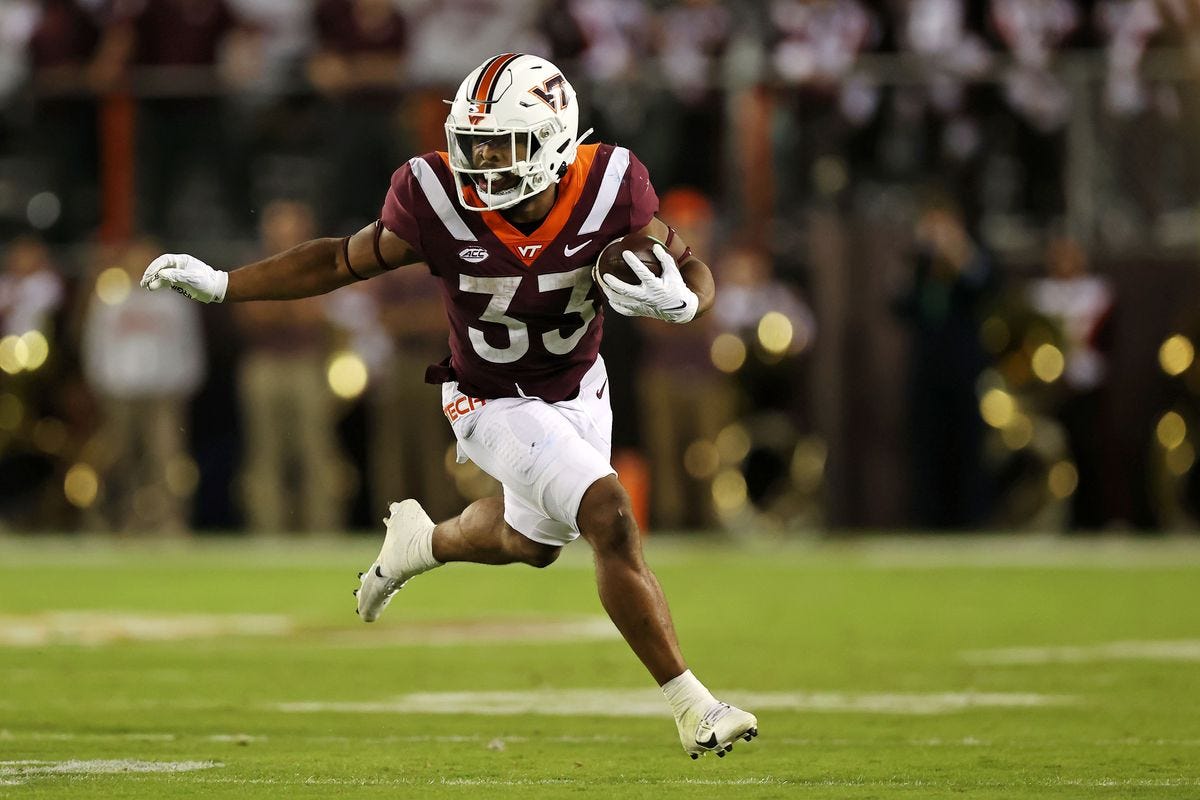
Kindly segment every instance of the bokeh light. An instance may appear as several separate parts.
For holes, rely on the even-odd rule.
[[[1071,496],[1076,490],[1078,483],[1078,473],[1074,464],[1066,459],[1054,464],[1049,471],[1047,481],[1049,490],[1054,497],[1061,500]]]
[[[1195,450],[1189,442],[1184,441],[1179,446],[1167,451],[1165,458],[1167,469],[1173,475],[1178,477],[1186,474],[1193,466],[1195,462]]]
[[[73,505],[79,508],[88,508],[95,502],[99,489],[99,479],[95,470],[89,465],[85,463],[76,463],[67,471],[64,481],[64,493],[67,500]]]
[[[792,480],[796,487],[807,494],[816,491],[823,484],[827,454],[827,448],[823,440],[816,437],[809,437],[798,442],[793,452],[790,470]]]
[[[1038,346],[1031,357],[1031,367],[1038,379],[1046,383],[1051,383],[1059,379],[1063,372],[1065,364],[1063,352],[1053,345],[1048,343]]]
[[[95,290],[97,295],[101,302],[107,305],[118,305],[125,301],[131,290],[131,279],[124,269],[112,267],[101,272],[97,279]]]
[[[747,499],[747,485],[741,472],[735,469],[727,469],[720,472],[713,481],[712,490],[714,502],[718,510],[727,513],[737,511],[745,506]]]
[[[365,362],[355,352],[343,351],[334,355],[329,364],[327,372],[328,384],[335,395],[343,399],[350,400],[358,397],[365,391],[368,381],[368,372]]]
[[[62,210],[62,203],[58,195],[49,191],[44,191],[36,194],[27,202],[26,215],[30,225],[39,230],[45,230],[51,227],[59,220]]]
[[[1001,431],[1001,437],[1006,447],[1015,451],[1024,449],[1031,443],[1034,432],[1034,425],[1032,419],[1024,414],[1016,413]]]
[[[28,358],[28,346],[20,336],[10,335],[0,339],[0,369],[13,376],[23,370]]]
[[[993,428],[1002,429],[1009,425],[1017,411],[1016,400],[1007,392],[998,388],[993,388],[985,392],[980,402],[980,413],[985,422]]]
[[[1180,446],[1185,440],[1187,436],[1187,424],[1181,415],[1174,411],[1169,411],[1160,418],[1156,426],[1156,437],[1163,449],[1172,450]]]
[[[1180,334],[1176,334],[1167,338],[1159,348],[1158,356],[1160,365],[1165,373],[1172,376],[1178,376],[1187,370],[1192,364],[1194,360],[1194,347],[1189,338]]]
[[[738,464],[749,454],[752,444],[750,434],[744,426],[738,423],[734,423],[725,427],[719,433],[715,441],[721,463],[727,465]]]
[[[759,343],[765,351],[773,355],[780,355],[786,352],[792,344],[793,336],[793,327],[789,319],[781,313],[773,311],[762,316],[757,327],[757,335]]]
[[[747,353],[745,345],[739,337],[728,333],[724,333],[717,336],[711,346],[710,354],[713,365],[719,370],[726,373],[734,373],[744,365]]]
[[[49,344],[44,334],[36,330],[25,332],[20,338],[24,344],[26,350],[24,368],[29,371],[34,371],[40,368],[46,361],[49,355]]]

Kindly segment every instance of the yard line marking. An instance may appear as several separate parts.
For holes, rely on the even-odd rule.
[[[335,631],[328,636],[328,644],[332,646],[453,646],[464,645],[509,644],[517,642],[581,642],[619,640],[622,636],[607,616],[589,615],[585,616],[521,619],[515,618],[447,620],[431,624],[402,624],[366,629],[361,626],[355,629]]]
[[[1200,661],[1200,640],[1165,640],[1161,641],[1118,641],[1081,646],[1052,646],[1000,648],[964,651],[959,654],[962,659],[970,664],[996,666],[1007,665],[1026,665],[1056,663],[1078,663],[1135,660],[1142,661],[1195,662]]]
[[[20,760],[0,761],[0,777],[6,786],[27,784],[31,778],[62,775],[94,776],[99,775],[144,773],[180,773],[211,769],[225,765],[212,761],[196,761],[162,762],[127,759],[104,759],[100,760],[73,760],[61,761],[39,760]]]
[[[26,616],[0,616],[0,646],[17,647],[41,647],[51,645],[97,646],[129,641],[172,641],[229,636],[283,636],[293,632],[294,626],[288,616],[264,614],[151,614],[104,611],[71,610],[50,612]]]
[[[286,615],[252,614],[149,614],[97,611],[58,611],[26,616],[0,616],[0,647],[41,647],[53,645],[98,646],[127,642],[189,640],[230,636],[286,636],[298,632],[296,624]],[[537,642],[585,642],[619,640],[621,635],[607,616],[587,615],[566,617],[457,619],[415,624],[391,624],[381,627],[308,631],[305,636],[329,647],[359,646],[364,647],[489,645]],[[160,679],[173,679],[168,671],[161,671]],[[32,680],[43,677],[38,672]]]
[[[35,741],[77,741],[86,740],[93,741],[97,740],[102,741],[108,740],[154,742],[172,742],[177,739],[176,735],[167,733],[93,733],[47,732],[43,731],[15,733],[6,729],[0,729],[0,741],[21,739]]]
[[[571,689],[565,690],[543,689],[524,691],[463,692],[418,692],[380,701],[311,701],[278,703],[269,707],[287,713],[314,713],[331,712],[354,713],[520,715],[639,717],[660,717],[667,711],[660,692],[652,689]],[[1025,693],[979,692],[948,692],[927,694],[763,692],[727,691],[720,695],[733,704],[758,710],[775,710],[916,715],[944,714],[979,707],[1004,708],[1025,708],[1068,705],[1078,702],[1074,697]]]
[[[368,744],[455,743],[483,743],[497,738],[507,743],[540,742],[577,744],[600,743],[625,743],[635,740],[629,736],[607,735],[558,735],[534,737],[518,735],[473,734],[469,735],[399,735],[377,736],[303,735],[270,736],[258,734],[217,734],[201,735],[184,732],[178,733],[83,733],[52,731],[15,732],[8,729],[0,729],[0,741],[52,741],[61,742],[84,741],[108,741],[171,742],[191,740],[238,744],[259,743],[277,740],[309,743]]]

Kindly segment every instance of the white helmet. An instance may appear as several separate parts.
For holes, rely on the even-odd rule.
[[[449,161],[458,183],[459,202],[464,208],[475,211],[496,210],[513,206],[558,182],[575,159],[578,145],[591,131],[578,137],[578,107],[575,92],[557,67],[543,58],[525,54],[506,53],[490,58],[469,74],[458,89],[446,121]],[[493,162],[476,168],[472,152],[487,143]],[[473,196],[468,196],[467,187],[474,188]]]

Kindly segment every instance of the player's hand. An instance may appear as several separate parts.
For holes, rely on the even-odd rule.
[[[141,286],[151,291],[170,288],[194,300],[205,303],[222,302],[225,296],[228,283],[228,273],[214,269],[205,263],[188,254],[164,254],[155,259],[146,270],[140,282]]]
[[[687,323],[695,317],[699,302],[697,295],[686,285],[674,259],[662,245],[654,244],[652,251],[662,266],[662,276],[655,276],[631,251],[623,251],[622,257],[641,282],[636,285],[626,283],[610,275],[602,275],[603,285],[610,306],[625,316],[647,316],[673,323]]]
[[[622,315],[628,317],[651,316],[651,310],[643,303],[634,301],[616,293],[605,284],[599,271],[599,264],[592,266],[592,274],[593,282],[601,288],[608,306]]]

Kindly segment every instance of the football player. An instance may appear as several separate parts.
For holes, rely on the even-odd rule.
[[[757,736],[756,717],[716,699],[685,665],[659,582],[645,563],[628,495],[610,466],[611,420],[605,365],[599,354],[604,304],[623,314],[683,324],[711,308],[716,290],[709,269],[656,213],[659,204],[645,168],[627,148],[580,142],[576,93],[553,63],[531,55],[508,53],[491,57],[465,78],[451,104],[446,124],[447,150],[413,158],[394,173],[378,220],[349,237],[318,239],[230,272],[218,271],[188,254],[163,254],[147,267],[141,284],[151,290],[172,288],[200,302],[292,299],[317,295],[392,270],[423,262],[439,285],[450,325],[449,358],[427,369],[425,381],[441,385],[443,410],[456,436],[460,462],[469,459],[501,482],[504,495],[475,501],[457,517],[435,524],[414,499],[391,504],[382,551],[359,580],[358,614],[373,622],[407,580],[450,562],[552,564],[564,546],[582,535],[593,547],[600,598],[612,621],[665,693],[686,752],[694,758],[709,751],[723,757],[737,739]],[[641,283],[625,283],[606,274],[598,288],[592,270],[604,245],[631,233],[649,234],[665,244],[652,248],[663,272],[657,277],[630,252],[624,256]]]

